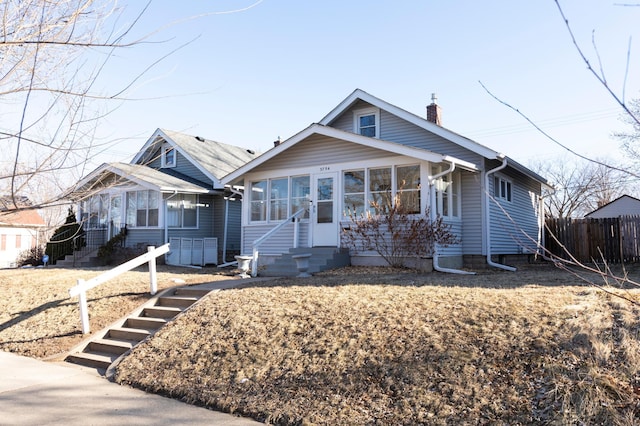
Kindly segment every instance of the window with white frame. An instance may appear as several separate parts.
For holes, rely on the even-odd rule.
[[[308,208],[309,204],[310,188],[310,179],[309,175],[304,175],[302,176],[295,176],[291,178],[291,214],[295,213],[301,209],[306,208],[306,210],[302,217],[303,218],[309,218],[309,212]]]
[[[178,194],[166,200],[167,202],[167,226],[174,228],[195,228],[198,224],[198,197],[194,194]]]
[[[380,168],[369,169],[369,199],[368,197],[370,211],[374,214],[386,213],[393,202],[392,183],[392,178],[391,167],[386,167]]]
[[[310,186],[310,179],[309,175],[303,175],[299,176],[285,177],[251,182],[250,201],[250,222],[279,221],[284,220],[292,214],[303,208],[308,208],[309,202]],[[308,209],[302,217],[307,219],[309,216]]]
[[[393,166],[364,169],[348,170],[343,172],[343,216],[348,217],[355,214],[356,216],[368,211],[372,214],[385,214],[397,198],[411,215],[420,213],[421,198],[420,193],[420,165]]]
[[[499,199],[509,202],[513,201],[512,200],[512,182],[499,176],[494,176],[494,196]]]
[[[159,192],[151,190],[144,190],[140,191],[129,191],[126,195],[126,222],[128,226],[135,227],[157,227],[159,224]]]
[[[411,165],[409,166],[398,166],[396,169],[396,189],[400,203],[406,213],[412,214],[416,214],[420,213],[421,190],[420,183],[420,165]]]
[[[170,145],[165,143],[162,147],[162,152],[161,167],[166,168],[175,167],[177,162],[176,159],[176,152],[174,148]]]
[[[103,228],[107,226],[108,211],[109,203],[109,194],[96,194],[84,200],[81,205],[81,219],[87,228]]]
[[[267,180],[262,180],[260,181],[251,182],[251,188],[250,195],[251,199],[250,203],[251,213],[251,222],[267,221]]]
[[[365,181],[365,169],[361,169],[357,170],[343,171],[343,216],[348,217],[352,216],[356,217],[361,215],[366,210],[365,205],[366,190]]]
[[[460,177],[459,172],[453,172],[443,176],[436,180],[435,184],[436,196],[436,213],[441,216],[447,218],[456,218],[460,217]],[[437,175],[443,171],[443,167],[439,166],[432,166],[432,176]]]
[[[379,110],[376,108],[368,108],[354,111],[354,132],[367,137],[378,138],[380,137],[379,120]]]

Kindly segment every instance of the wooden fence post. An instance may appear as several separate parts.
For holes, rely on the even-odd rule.
[[[157,285],[156,262],[156,257],[152,257],[149,261],[150,284],[150,293],[153,297],[157,292]],[[155,250],[155,246],[150,246],[147,248],[147,252],[151,252]]]

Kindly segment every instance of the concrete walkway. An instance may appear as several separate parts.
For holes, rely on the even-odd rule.
[[[165,425],[198,424],[234,426],[257,425],[254,421],[198,407],[113,383],[88,370],[62,363],[49,363],[0,351],[0,425]]]

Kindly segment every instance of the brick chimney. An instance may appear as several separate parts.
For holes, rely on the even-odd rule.
[[[432,103],[426,107],[427,115],[427,121],[431,122],[441,127],[441,109],[439,105],[437,105],[437,97],[435,93],[432,93]]]

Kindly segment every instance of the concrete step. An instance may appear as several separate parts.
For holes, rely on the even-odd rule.
[[[158,306],[171,307],[181,308],[183,309],[189,307],[199,299],[198,297],[177,295],[172,296],[163,296],[159,298],[157,304]]]
[[[67,356],[65,361],[93,368],[106,370],[120,355],[116,354],[103,352],[80,352]]]
[[[115,354],[120,355],[126,352],[132,348],[133,344],[129,341],[118,340],[110,339],[95,339],[88,344],[85,351],[90,352],[96,352],[111,353]]]
[[[182,309],[174,307],[158,306],[157,305],[150,307],[144,308],[141,316],[144,317],[160,318],[165,319],[169,319],[174,317],[182,311]]]
[[[127,327],[115,327],[109,329],[106,337],[121,340],[125,340],[136,341],[138,342],[143,340],[151,334],[149,330]]]
[[[130,317],[125,320],[124,326],[131,329],[138,329],[148,331],[157,330],[168,322],[166,318],[146,317]]]

